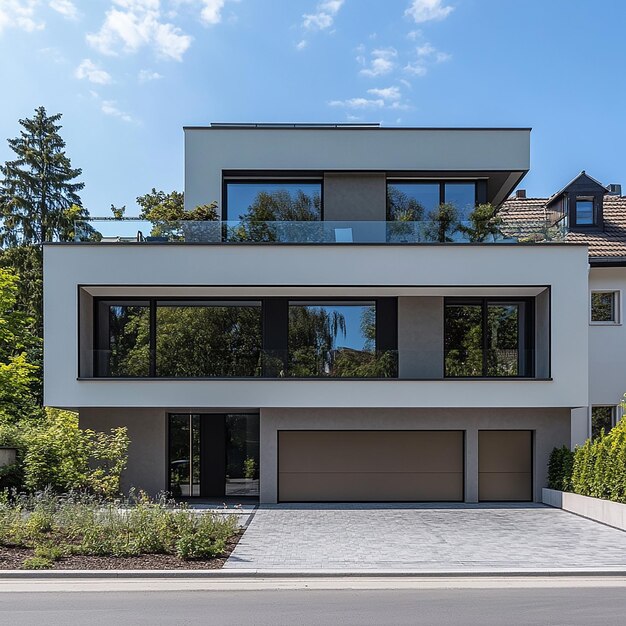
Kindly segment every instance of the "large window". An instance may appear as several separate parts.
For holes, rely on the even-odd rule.
[[[485,299],[469,300],[447,299],[445,305],[444,335],[445,353],[445,377],[529,377],[533,375],[533,357],[532,312],[531,301],[510,300],[489,300]]]
[[[95,355],[94,363],[98,375],[116,377],[145,377],[150,376],[150,302],[140,301],[114,302],[101,301],[97,307],[99,321],[97,338],[98,346]]]
[[[97,328],[96,375],[114,377],[249,377],[261,375],[262,313],[260,301],[202,301],[182,300],[176,301],[150,299],[149,301],[127,302],[100,301],[98,305]]]
[[[387,191],[387,219],[391,221],[427,221],[437,219],[439,205],[444,204],[452,204],[456,209],[458,221],[466,221],[476,205],[476,182],[427,182],[404,180],[388,180]]]
[[[230,221],[254,222],[275,221],[309,221],[322,220],[322,182],[317,180],[286,181],[244,181],[226,180],[225,185],[225,209],[224,218]]]
[[[289,305],[288,318],[288,372],[290,376],[305,377],[364,377],[382,375],[377,369],[384,366],[376,356],[376,307],[374,302],[318,302],[290,301]]]
[[[212,302],[158,301],[156,308],[156,375],[163,377],[248,377],[260,375],[261,325],[261,302]]]

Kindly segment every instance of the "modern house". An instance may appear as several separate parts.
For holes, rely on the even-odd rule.
[[[626,255],[611,243],[622,201],[591,179],[580,178],[548,200],[508,199],[529,169],[530,128],[383,128],[376,125],[215,125],[185,129],[185,202],[188,209],[216,201],[220,219],[211,222],[145,223],[95,220],[77,228],[79,242],[46,244],[44,251],[45,344],[45,404],[79,410],[81,425],[98,430],[127,425],[131,442],[125,486],[195,497],[259,496],[261,502],[348,501],[539,501],[552,447],[578,443],[589,435],[588,406],[616,406],[623,391],[619,367],[606,368],[606,351],[617,366],[619,354],[620,269],[610,259]],[[472,221],[476,205],[500,206],[505,223],[498,234]],[[592,316],[590,321],[588,242],[592,253]]]

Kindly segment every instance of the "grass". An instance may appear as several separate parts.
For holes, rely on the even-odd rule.
[[[123,557],[157,554],[175,555],[184,560],[216,558],[223,554],[228,541],[238,530],[235,516],[224,517],[211,513],[198,513],[181,504],[166,499],[152,500],[144,494],[110,502],[87,495],[74,493],[63,495],[45,492],[32,495],[20,495],[10,499],[6,494],[0,502],[0,546],[34,549],[34,555],[25,560],[22,567],[26,569],[44,569],[52,567],[55,561],[69,555]]]

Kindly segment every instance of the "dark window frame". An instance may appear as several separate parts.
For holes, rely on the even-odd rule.
[[[458,179],[454,178],[448,179],[413,179],[409,177],[405,178],[399,177],[388,177],[386,180],[386,194],[385,198],[387,206],[388,192],[389,185],[402,184],[422,184],[439,185],[439,206],[445,203],[445,184],[473,184],[475,192],[474,197],[474,208],[484,199],[479,196],[483,195],[480,190],[481,179]],[[386,220],[391,221],[386,207]]]
[[[616,326],[621,325],[621,290],[617,289],[590,289],[589,304],[589,325],[597,325]],[[609,320],[593,320],[593,295],[598,293],[599,294],[611,294],[613,300],[612,305],[613,319]]]
[[[536,299],[532,297],[466,297],[451,297],[444,297],[443,314],[443,379],[463,379],[478,380],[489,379],[493,380],[520,379],[535,378],[536,366],[535,308],[536,304]],[[518,369],[519,373],[515,376],[490,376],[485,374],[488,370],[487,362],[488,340],[488,304],[523,304],[525,308],[523,335],[523,346],[521,350],[529,352],[533,356],[525,361],[525,368],[523,372],[521,367],[522,355],[518,354]],[[448,375],[445,369],[446,347],[446,312],[448,304],[460,306],[466,305],[481,306],[482,356],[482,376],[458,376]]]
[[[324,221],[324,177],[314,175],[309,178],[301,176],[294,177],[284,176],[286,177],[273,176],[265,178],[263,177],[245,177],[239,178],[234,175],[227,176],[223,175],[222,180],[222,208],[221,215],[222,221],[228,221],[228,183],[257,185],[262,184],[278,184],[282,183],[289,184],[311,184],[315,183],[320,185],[320,219],[315,221]]]

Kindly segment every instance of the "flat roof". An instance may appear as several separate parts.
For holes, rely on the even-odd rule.
[[[423,127],[401,126],[382,126],[378,123],[210,123],[206,125],[184,125],[183,130],[238,129],[311,129],[315,130],[326,129],[361,130],[420,131],[531,131],[532,127]]]

